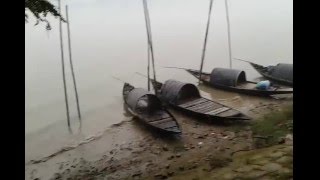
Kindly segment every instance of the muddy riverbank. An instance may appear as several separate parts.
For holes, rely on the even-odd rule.
[[[177,179],[181,178],[185,179],[200,178],[204,175],[210,177],[215,171],[222,170],[227,167],[233,167],[235,161],[233,156],[244,151],[249,151],[255,149],[256,142],[253,137],[252,124],[260,117],[273,111],[279,111],[288,104],[292,104],[292,100],[270,100],[266,101],[258,101],[253,107],[248,109],[248,114],[254,118],[253,122],[248,122],[221,124],[210,123],[185,116],[173,110],[171,110],[175,116],[179,116],[179,122],[183,132],[180,136],[172,137],[168,137],[151,131],[134,119],[115,125],[93,139],[88,138],[88,142],[84,143],[72,148],[68,148],[52,156],[35,161],[31,161],[27,163],[25,173],[26,179],[137,179],[164,179],[168,178]],[[189,174],[195,175],[193,178]]]

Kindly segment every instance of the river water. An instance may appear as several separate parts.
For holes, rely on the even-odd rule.
[[[26,73],[25,108],[26,162],[49,155],[67,145],[76,144],[89,136],[98,134],[114,124],[131,119],[124,114],[122,97],[121,92],[123,83],[114,77],[140,87],[147,87],[146,79],[134,72],[146,74],[147,56],[147,40],[143,10],[142,0],[62,0],[63,14],[65,14],[65,5],[68,3],[71,33],[73,59],[79,94],[82,117],[82,127],[80,132],[69,62],[67,44],[67,27],[63,24],[64,47],[66,67],[67,84],[73,134],[68,133],[62,77],[58,19],[48,17],[52,27],[52,31],[46,31],[43,23],[34,27],[35,20],[30,16],[29,22],[25,26],[25,67]],[[172,66],[199,69],[209,5],[209,0],[148,0],[157,73],[157,78],[161,81],[171,78],[196,84],[197,80],[183,70],[162,68],[165,66]],[[229,0],[229,9],[231,29],[232,53],[235,58],[247,59],[263,65],[272,65],[280,62],[292,63],[293,7],[292,1],[288,0]],[[215,0],[213,6],[204,69],[207,73],[215,67],[229,67],[227,36],[227,27],[224,0]],[[248,79],[253,79],[260,76],[245,62],[233,61],[233,68],[242,69],[246,71]]]

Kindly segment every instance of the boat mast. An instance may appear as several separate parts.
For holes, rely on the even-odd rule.
[[[208,17],[206,31],[205,38],[204,42],[202,55],[201,60],[200,70],[199,83],[201,82],[201,78],[203,66],[203,64],[205,56],[206,47],[208,34],[210,22],[212,8],[213,0],[210,0],[209,12]]]
[[[229,13],[228,7],[228,3],[227,1],[229,0],[225,0],[226,16],[227,23],[228,37],[229,54],[229,65],[232,70],[232,56],[231,41],[230,28]]]

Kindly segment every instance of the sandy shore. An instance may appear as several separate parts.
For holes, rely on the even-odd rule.
[[[168,178],[175,179],[202,179],[204,173],[208,177],[214,172],[233,163],[234,155],[243,151],[248,151],[254,149],[252,134],[250,123],[216,124],[198,120],[181,114],[173,110],[170,111],[179,118],[179,123],[183,131],[182,136],[170,137],[155,133],[151,131],[134,119],[130,121],[121,123],[112,127],[91,141],[82,144],[74,148],[67,149],[49,158],[42,159],[42,161],[34,161],[26,163],[25,174],[26,179],[164,179]],[[284,105],[292,103],[292,100],[273,100],[261,101],[257,100],[250,108],[247,108],[247,114],[255,118],[274,110],[279,110]],[[189,174],[196,175],[192,178]]]

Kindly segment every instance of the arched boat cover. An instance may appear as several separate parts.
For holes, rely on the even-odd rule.
[[[244,71],[234,69],[218,68],[214,68],[211,73],[210,78],[210,82],[211,84],[215,84],[229,86],[236,87],[239,82],[243,82],[246,81],[246,75]]]
[[[280,63],[275,66],[272,66],[268,68],[269,70],[269,74],[280,79],[288,80],[289,81],[293,81],[293,66],[292,64],[288,64]]]
[[[153,94],[149,91],[146,90],[142,88],[136,88],[129,92],[129,93],[127,97],[127,102],[128,106],[132,108],[134,110],[136,110],[138,101],[143,97],[147,96],[148,98],[148,103],[150,107],[161,106],[161,103],[159,99]]]
[[[166,102],[168,103],[177,104],[178,101],[184,99],[184,98],[197,97],[201,97],[199,91],[195,85],[189,83],[185,83],[175,80],[169,79],[171,80],[168,80],[162,85],[161,90],[161,99]]]

